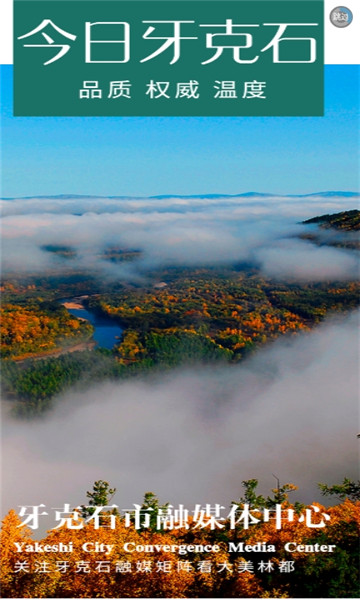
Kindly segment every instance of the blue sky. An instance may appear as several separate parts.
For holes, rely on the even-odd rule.
[[[172,118],[80,118],[21,118],[12,116],[12,66],[2,66],[2,135],[3,167],[1,196],[6,197],[63,194],[119,195],[144,196],[162,194],[242,193],[252,191],[288,194],[333,190],[358,191],[359,125],[358,66],[325,66],[325,117],[219,118],[210,117]],[[310,88],[303,93],[312,93]]]

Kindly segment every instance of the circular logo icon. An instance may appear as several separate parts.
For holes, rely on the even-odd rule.
[[[338,6],[331,11],[330,16],[330,20],[333,25],[337,27],[342,28],[346,27],[352,23],[353,17],[351,10],[347,8],[342,6]]]

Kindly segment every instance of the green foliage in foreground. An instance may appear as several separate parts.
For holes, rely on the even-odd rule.
[[[318,485],[321,491],[324,496],[335,496],[341,500],[348,498],[353,501],[360,501],[360,481],[355,482],[345,477],[341,484],[336,484],[332,486],[329,486],[326,484],[319,483]]]
[[[245,531],[240,523],[233,533],[227,522],[223,529],[202,530],[200,534],[190,527],[189,532],[179,532],[181,543],[197,543],[199,534],[202,542],[228,545],[235,540],[253,544],[265,537],[268,543],[274,543],[276,547],[276,554],[243,554],[243,560],[257,561],[255,559],[266,561],[272,560],[282,554],[282,545],[287,541],[295,541],[299,544],[315,544],[324,545],[335,544],[336,548],[333,554],[319,552],[293,555],[287,554],[280,556],[284,560],[295,560],[296,567],[292,573],[285,575],[276,570],[269,572],[253,572],[262,588],[255,587],[241,588],[242,596],[247,597],[340,598],[359,597],[358,558],[358,530],[357,517],[359,510],[359,497],[360,483],[345,477],[342,483],[331,486],[324,484],[317,484],[323,495],[341,495],[341,501],[347,503],[330,507],[331,524],[323,529],[294,529],[292,535],[286,528],[275,533],[273,529],[261,522]],[[240,511],[247,503],[253,511],[267,509],[273,510],[275,505],[292,506],[299,515],[307,506],[299,502],[290,504],[289,494],[298,488],[291,483],[286,483],[271,490],[271,494],[267,496],[258,494],[258,479],[242,480],[243,494],[236,503]],[[165,511],[169,503],[163,504],[153,492],[146,492],[141,507],[144,515],[148,511],[150,522],[148,528],[140,528],[144,533],[148,529],[154,536],[158,532],[157,519],[160,510]],[[86,494],[90,501],[90,505],[109,506],[116,491],[107,481],[95,481],[92,492]],[[238,597],[230,581],[226,582],[220,578],[217,589],[219,593],[215,597]],[[204,597],[204,590],[199,586],[193,589],[194,597]],[[228,556],[229,563],[233,562],[236,557]],[[353,494],[357,490],[357,499]]]

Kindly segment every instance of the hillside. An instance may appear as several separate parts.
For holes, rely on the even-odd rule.
[[[343,211],[338,213],[321,215],[314,218],[303,221],[304,224],[316,224],[323,228],[333,228],[338,230],[347,231],[359,231],[360,227],[360,210],[351,210],[349,211]]]

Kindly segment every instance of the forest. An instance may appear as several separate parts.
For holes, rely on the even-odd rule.
[[[330,281],[311,283],[265,277],[255,264],[228,264],[214,267],[199,266],[195,267],[168,266],[150,271],[141,283],[105,280],[101,281],[89,273],[80,273],[70,268],[60,275],[52,272],[26,277],[8,276],[2,284],[2,331],[1,354],[3,361],[3,388],[17,415],[33,416],[51,408],[53,400],[58,394],[76,384],[82,386],[106,379],[118,379],[183,365],[210,364],[214,362],[238,363],[262,346],[282,336],[292,336],[311,329],[327,316],[355,308],[359,303],[359,283],[355,281],[342,282]],[[80,297],[82,306],[92,313],[120,325],[125,332],[110,351],[96,346],[92,338],[94,328],[89,322],[72,315],[60,302],[71,296]],[[309,236],[314,236],[323,228],[341,232],[343,236],[355,235],[359,227],[360,211],[348,211],[305,221],[314,228]],[[108,251],[110,261],[133,261],[139,253],[137,249],[125,250],[119,246]],[[64,254],[70,260],[72,250],[65,247],[49,246],[46,251]],[[321,243],[336,243],[331,239]]]
[[[154,493],[147,492],[140,507],[143,520],[136,524],[132,516],[128,522],[123,511],[113,507],[115,490],[104,480],[96,481],[84,504],[64,513],[76,527],[72,529],[65,526],[67,522],[54,524],[43,539],[38,540],[42,548],[48,544],[52,552],[24,552],[26,545],[34,544],[33,533],[15,511],[11,510],[3,520],[0,540],[2,597],[16,598],[92,598],[97,597],[120,598],[134,597],[175,598],[298,598],[350,598],[359,597],[358,560],[358,539],[360,524],[360,483],[345,478],[341,484],[331,486],[319,484],[323,495],[335,497],[336,504],[327,507],[315,502],[309,507],[297,502],[292,504],[288,495],[297,487],[292,484],[278,485],[268,497],[257,493],[257,479],[243,481],[243,495],[227,509],[222,517],[203,506],[199,512],[189,510],[182,523],[177,518],[166,527],[163,515],[172,514],[170,504],[162,504]],[[72,551],[62,552],[60,544],[69,545],[72,541]],[[149,553],[143,551],[147,544],[156,549]],[[281,506],[280,520],[275,518],[275,511]],[[185,551],[181,554],[171,550],[183,546]],[[97,544],[100,552],[86,552]],[[205,551],[210,546],[218,550]],[[313,516],[307,521],[304,514]]]
[[[68,312],[62,305],[52,302],[45,302],[40,301],[29,303],[25,306],[3,302],[0,310],[1,322],[1,358],[23,359],[53,351],[54,349],[67,347],[91,338],[93,331],[91,324],[73,317]]]

